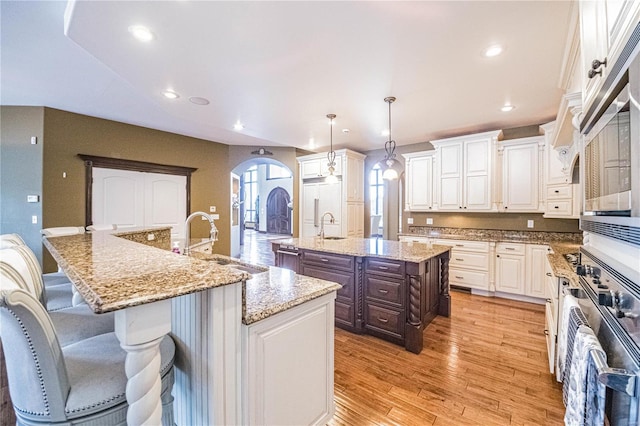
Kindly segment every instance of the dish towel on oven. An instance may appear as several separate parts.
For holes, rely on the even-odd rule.
[[[605,386],[598,379],[598,372],[593,360],[592,351],[599,351],[606,360],[606,355],[591,328],[586,325],[581,325],[576,332],[571,364],[566,366],[569,371],[569,383],[567,395],[565,418],[565,426],[589,426],[604,425]]]
[[[562,311],[562,316],[560,320],[558,336],[558,360],[556,372],[556,377],[558,382],[563,382],[565,361],[567,353],[567,332],[569,325],[569,316],[571,308],[578,308],[578,300],[573,296],[568,294],[564,296]],[[575,335],[575,331],[574,329],[573,335]],[[586,320],[584,322],[586,325]],[[575,327],[577,330],[577,325]]]
[[[589,325],[581,309],[577,306],[573,306],[568,309],[568,323],[566,329],[566,337],[565,335],[566,344],[564,360],[564,365],[562,377],[563,387],[563,401],[566,407],[567,405],[567,398],[569,386],[570,371],[574,346],[575,338],[578,328],[583,325],[588,327]]]

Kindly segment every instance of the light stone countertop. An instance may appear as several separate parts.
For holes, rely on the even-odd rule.
[[[411,262],[418,263],[432,258],[450,250],[451,246],[439,245],[434,245],[428,248],[427,244],[386,240],[375,238],[348,238],[337,240],[322,239],[319,237],[306,237],[304,238],[288,238],[280,240],[271,240],[272,244],[277,243],[304,249],[332,253],[361,257],[376,257]]]
[[[245,280],[243,288],[243,323],[250,324],[339,289],[340,284],[299,275],[284,269],[251,264],[225,256],[215,254],[195,253],[191,256],[184,256],[118,237],[119,231],[103,231],[71,236],[43,238],[44,244],[78,289],[91,308],[97,313],[103,313],[174,297]],[[150,232],[158,229],[141,228],[135,231],[130,231],[126,234]],[[237,265],[247,268],[252,274],[239,269]]]
[[[564,278],[568,280],[570,287],[579,287],[579,278],[575,271],[575,267],[573,266],[565,259],[564,254],[570,254],[579,252],[580,248],[580,244],[574,243],[550,243],[550,246],[553,251],[553,253],[547,255],[554,275],[559,278]]]

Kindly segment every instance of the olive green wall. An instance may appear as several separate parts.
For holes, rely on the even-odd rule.
[[[287,166],[293,172],[293,190],[292,194],[293,202],[293,210],[292,214],[293,224],[293,236],[298,237],[298,223],[299,215],[298,204],[299,182],[299,168],[296,158],[299,154],[295,147],[267,147],[266,149],[274,154],[267,156],[261,156],[250,153],[257,150],[260,146],[242,146],[234,145],[229,147],[229,161],[230,171],[238,168],[237,172],[241,173],[247,170],[249,167],[257,162],[261,162],[275,160]]]
[[[0,234],[15,233],[20,235],[34,252],[38,258],[42,259],[42,247],[40,231],[42,227],[42,187],[43,137],[44,107],[20,107],[2,106],[0,112]],[[27,195],[37,195],[41,199],[36,203],[27,203]],[[34,136],[38,139],[35,145],[29,140]],[[32,224],[32,215],[37,217],[37,224]]]
[[[204,140],[49,108],[45,108],[44,112],[43,227],[85,225],[85,165],[76,154],[83,154],[171,165],[197,168],[191,178],[191,211],[209,211],[209,206],[215,205],[220,218],[216,223],[220,231],[219,240],[214,247],[215,253],[228,254],[230,250],[229,232],[230,226],[230,185],[220,185],[220,182],[229,182],[229,146]],[[192,225],[192,236],[205,238],[208,234],[207,225],[195,220]],[[54,261],[47,255],[45,259],[45,270],[51,270]]]

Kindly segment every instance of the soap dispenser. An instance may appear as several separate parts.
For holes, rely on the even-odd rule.
[[[174,253],[180,254],[181,252],[180,253],[179,241],[178,243],[177,241],[173,243],[173,246],[171,251]]]

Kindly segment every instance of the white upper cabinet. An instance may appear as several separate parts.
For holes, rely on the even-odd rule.
[[[360,237],[364,236],[364,160],[365,156],[349,149],[336,150],[336,159],[335,174],[338,178],[338,182],[329,183],[324,179],[328,174],[327,157],[326,153],[303,156],[297,159],[300,165],[300,192],[299,196],[300,216],[300,237],[308,237],[317,235],[320,230],[321,216],[326,212],[331,212],[335,218],[334,224],[330,224],[328,218],[325,221],[325,236],[347,236]]]
[[[502,186],[502,210],[506,212],[533,212],[544,211],[541,194],[542,158],[542,153],[544,149],[544,136],[532,137],[500,142],[498,151],[501,158]]]
[[[592,102],[596,99],[596,95],[602,86],[609,71],[620,55],[632,32],[640,20],[640,1],[614,0],[581,0],[579,4],[580,22],[580,41],[582,58],[583,104],[585,111],[591,107]],[[599,65],[593,61],[604,62],[606,58],[606,64]]]
[[[433,207],[433,157],[436,151],[424,151],[402,155],[405,159],[405,211],[430,211]]]
[[[436,201],[435,206],[438,210],[449,211],[495,211],[492,182],[493,169],[494,147],[499,131],[447,139],[431,141],[436,150],[435,157],[436,161],[435,176]]]

